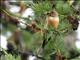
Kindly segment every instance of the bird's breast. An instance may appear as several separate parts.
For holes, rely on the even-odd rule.
[[[49,20],[54,21],[59,21],[59,17],[49,17]]]

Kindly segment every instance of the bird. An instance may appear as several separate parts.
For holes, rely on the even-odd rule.
[[[52,10],[49,14],[48,12],[48,16],[46,20],[47,20],[47,25],[49,25],[47,26],[52,25],[52,27],[56,30],[57,30],[59,23],[59,18],[58,14],[56,10]]]

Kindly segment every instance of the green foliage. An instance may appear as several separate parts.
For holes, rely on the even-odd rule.
[[[1,57],[1,60],[21,60],[20,56],[16,57],[16,58],[10,54],[6,54],[6,55]]]
[[[44,57],[46,58],[46,60],[50,60],[50,55],[51,55],[51,53],[53,53],[56,52],[57,50],[60,50],[61,54],[64,55],[65,57],[69,57],[69,54],[68,51],[66,50],[65,46],[64,46],[65,44],[64,44],[64,37],[65,37],[66,33],[64,33],[61,30],[68,30],[67,34],[69,32],[72,31],[71,25],[69,24],[69,21],[67,20],[67,16],[72,15],[74,16],[75,13],[74,12],[73,8],[68,3],[65,3],[63,1],[56,1],[56,5],[55,8],[59,14],[59,18],[60,18],[60,24],[59,23],[58,32],[59,32],[59,34],[58,33],[54,31],[54,29],[49,28],[49,33],[48,34],[46,32],[47,36],[46,36],[46,40],[49,38],[49,36],[51,36],[51,38],[50,41],[48,43],[45,48],[45,46]],[[40,16],[43,16],[44,13],[46,12],[49,12],[50,10],[52,10],[51,6],[52,7],[52,4],[50,2],[47,1],[47,2],[43,2],[43,3],[42,2],[39,2],[39,4],[35,4],[35,7],[33,8],[35,10],[35,13],[37,16],[38,19],[40,17],[40,19],[42,19],[42,20],[39,20],[42,23],[44,22],[42,20],[45,20],[46,19]],[[45,5],[43,3],[45,3]],[[48,6],[47,6],[48,5]],[[45,16],[45,15],[44,15]],[[44,29],[44,28],[43,28]],[[55,32],[55,33],[54,33]],[[38,36],[38,35],[37,36]]]
[[[6,60],[21,60],[20,57],[15,58],[15,57],[10,54],[6,54],[8,55],[5,55]]]
[[[58,29],[58,31],[57,33],[54,29],[50,28],[49,27],[49,31],[50,32],[46,33],[46,39],[47,41],[50,36],[51,38],[47,45],[45,46],[44,51],[43,53],[46,60],[50,60],[50,55],[56,52],[58,51],[56,50],[60,50],[61,54],[67,57],[69,56],[69,54],[64,45],[64,38],[66,34],[67,33],[65,33],[62,31],[68,30],[67,34],[69,31],[72,31],[71,24],[70,26],[69,22],[66,17],[70,15],[73,15],[74,17],[74,12],[72,8],[68,3],[64,3],[63,1],[56,1],[55,4],[56,2],[55,6],[56,4],[55,8],[59,15],[60,21]],[[52,10],[52,3],[51,5],[50,1],[46,1],[42,2],[39,2],[32,5],[34,6],[31,6],[35,12],[36,15],[36,19],[40,22],[36,25],[43,30],[46,29],[44,27],[46,23],[45,22],[46,18],[46,14],[44,14]],[[32,34],[27,31],[22,30],[23,39],[25,42],[27,50],[28,49],[30,49],[35,52],[36,55],[37,51],[41,46],[43,41],[43,37],[44,35],[40,33],[36,33]],[[18,57],[15,59],[14,56],[13,56],[9,54],[8,54],[6,55],[5,56],[6,60],[16,60],[20,60],[20,57]],[[17,29],[17,27],[11,24],[8,24],[8,25],[7,29],[12,31],[16,29]],[[21,18],[25,20],[28,20],[26,18],[22,18],[22,17],[15,15],[16,17]],[[13,13],[12,15],[14,16]],[[80,1],[79,2],[80,4]]]
[[[56,5],[56,10],[57,10],[59,14],[66,15],[70,15],[74,12],[73,11],[69,4],[67,3],[62,2],[64,1],[58,1]]]
[[[41,16],[52,9],[52,3],[51,5],[49,1],[44,1],[46,2],[39,2],[35,4],[34,4],[33,8],[35,12],[36,16],[40,17]]]
[[[0,58],[2,60],[21,60],[20,56],[18,56],[16,57],[10,54],[9,54],[4,50],[3,50],[5,54],[6,55],[2,55]]]

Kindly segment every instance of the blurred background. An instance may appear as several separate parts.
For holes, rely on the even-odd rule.
[[[0,17],[0,56],[1,60],[80,60],[80,1],[78,0],[64,0],[60,1],[56,0],[0,0]],[[57,31],[52,27],[45,28],[46,24],[47,24],[46,19],[51,12],[51,11],[55,9],[55,11],[57,11],[59,19],[59,23]]]

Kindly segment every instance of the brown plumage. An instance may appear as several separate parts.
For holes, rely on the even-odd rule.
[[[49,25],[47,26],[52,25],[55,30],[57,30],[59,23],[59,18],[58,13],[54,10],[52,11],[48,14],[47,21],[47,25]]]

